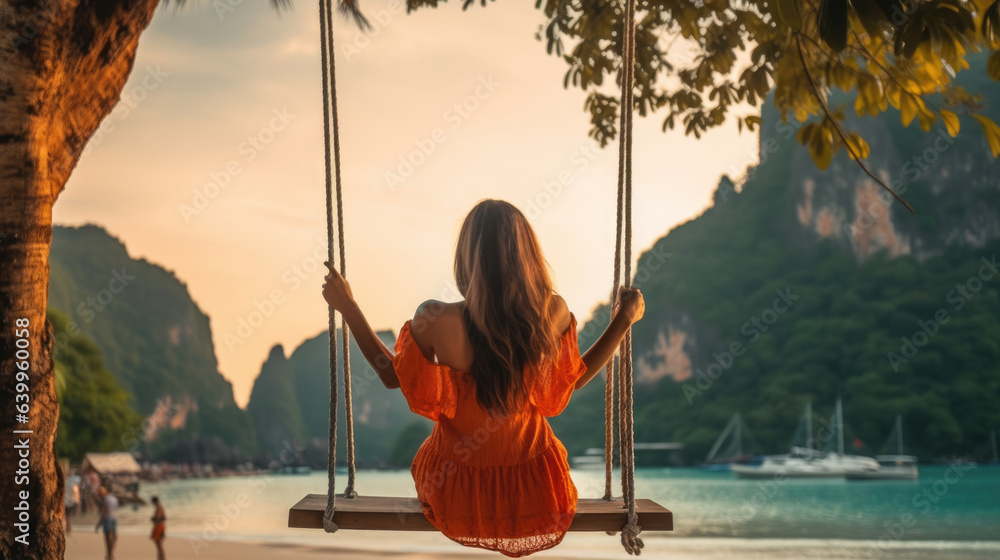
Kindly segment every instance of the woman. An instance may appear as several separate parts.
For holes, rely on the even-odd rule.
[[[631,324],[643,317],[644,303],[639,290],[621,290],[619,306],[604,333],[582,357],[577,346],[576,320],[563,299],[555,294],[540,246],[524,215],[506,201],[486,200],[476,205],[462,224],[454,262],[455,279],[464,301],[452,303],[426,301],[402,328],[392,353],[378,338],[353,297],[349,284],[332,267],[322,291],[328,304],[343,314],[364,355],[387,388],[401,388],[411,410],[436,422],[434,428],[413,459],[411,470],[424,514],[437,529],[460,544],[494,550],[515,558],[553,547],[562,540],[576,513],[577,491],[569,475],[566,450],[553,433],[545,417],[557,416],[566,406],[573,391],[582,388],[605,367]]]
[[[165,537],[165,524],[166,518],[165,511],[157,496],[152,496],[151,501],[155,508],[153,517],[150,518],[153,525],[152,531],[150,537],[154,542],[157,552],[157,560],[165,560],[165,553],[163,547],[163,540]]]

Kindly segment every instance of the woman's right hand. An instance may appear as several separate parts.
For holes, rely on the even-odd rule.
[[[328,262],[324,262],[330,272],[325,278],[322,293],[329,306],[343,313],[354,302],[352,292],[349,284],[345,278],[333,267]]]
[[[643,296],[639,289],[621,287],[619,291],[618,302],[619,307],[618,314],[622,315],[624,319],[628,320],[630,325],[635,323],[641,319],[644,315],[645,305]]]

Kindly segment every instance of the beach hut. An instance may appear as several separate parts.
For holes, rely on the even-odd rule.
[[[114,452],[112,453],[87,453],[81,465],[81,472],[85,474],[92,472],[97,474],[111,493],[118,497],[123,503],[144,504],[144,500],[138,496],[138,476],[143,470],[130,453],[122,452]]]
[[[89,470],[93,470],[102,476],[123,475],[138,475],[143,470],[130,453],[122,452],[114,452],[112,453],[87,453],[81,465],[81,471],[86,472]]]

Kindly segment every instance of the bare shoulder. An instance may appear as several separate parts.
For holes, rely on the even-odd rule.
[[[553,322],[559,333],[563,333],[571,326],[571,313],[565,300],[558,294],[555,293],[550,303]]]
[[[471,349],[462,316],[465,302],[443,302],[436,300],[428,300],[419,306],[411,323],[411,332],[415,341],[427,359],[437,361],[457,370],[465,369],[471,365]]]
[[[414,338],[422,350],[432,349],[438,346],[440,341],[452,338],[459,332],[464,332],[462,320],[462,308],[463,302],[453,303],[444,302],[437,300],[427,300],[418,307],[411,323],[411,331]]]

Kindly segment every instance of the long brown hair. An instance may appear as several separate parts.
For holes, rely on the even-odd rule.
[[[470,212],[464,222],[459,236],[454,265],[456,282],[466,301],[463,317],[473,351],[472,374],[475,380],[477,401],[485,409],[502,415],[513,412],[526,391],[525,367],[541,365],[553,357],[560,340],[550,304],[554,294],[548,267],[534,232],[523,213],[508,202],[497,200],[482,200]]]

